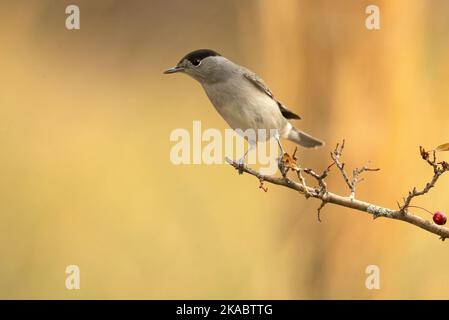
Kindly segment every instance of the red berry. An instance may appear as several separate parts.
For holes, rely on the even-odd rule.
[[[445,224],[447,220],[446,216],[443,212],[437,211],[433,214],[433,221],[438,225],[443,225]]]

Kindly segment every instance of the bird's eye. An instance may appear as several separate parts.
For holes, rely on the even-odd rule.
[[[201,60],[199,59],[194,59],[192,62],[192,63],[194,66],[198,66],[200,64]]]

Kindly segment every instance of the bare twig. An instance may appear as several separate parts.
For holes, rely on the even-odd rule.
[[[400,210],[403,214],[406,212],[412,201],[416,197],[421,196],[429,192],[435,185],[439,178],[444,172],[449,171],[449,165],[446,161],[441,162],[437,162],[436,157],[436,151],[427,152],[421,145],[420,147],[420,152],[421,156],[433,169],[434,174],[430,182],[426,183],[426,184],[420,191],[415,187],[410,191],[407,196],[403,201],[404,201],[403,205],[399,205]]]
[[[343,140],[341,144],[341,145],[337,143],[337,144],[333,152],[331,152],[331,157],[334,163],[340,171],[344,180],[346,183],[349,189],[352,190],[352,185],[348,175],[345,169],[344,170],[345,164],[346,163],[342,163],[340,160],[345,144],[345,140]]]
[[[333,204],[364,212],[370,214],[375,218],[381,217],[403,221],[414,225],[429,232],[437,235],[443,240],[449,237],[449,229],[433,223],[418,216],[408,213],[407,209],[413,199],[418,196],[428,193],[430,189],[434,187],[439,177],[444,173],[449,170],[449,164],[446,162],[437,162],[435,152],[428,153],[420,146],[421,157],[433,168],[434,175],[430,182],[421,190],[414,188],[404,200],[404,205],[398,204],[399,209],[395,210],[356,199],[355,198],[355,186],[363,179],[359,179],[360,174],[366,171],[377,171],[380,169],[373,169],[366,166],[354,169],[352,179],[348,176],[341,161],[341,157],[344,146],[344,140],[341,145],[337,145],[331,156],[333,163],[329,166],[320,175],[313,170],[308,168],[302,169],[296,165],[296,157],[291,157],[295,162],[283,161],[287,172],[280,177],[262,175],[262,174],[244,165],[228,160],[231,165],[240,172],[249,174],[257,177],[262,183],[262,181],[286,187],[300,192],[309,197],[315,198],[321,200],[321,203],[317,210],[319,222],[320,220],[320,213],[326,204]],[[328,175],[333,165],[337,166],[345,181],[351,191],[351,195],[347,197],[336,194],[329,191],[325,179]],[[305,182],[305,178],[299,174],[300,170],[317,180],[318,186],[314,187],[307,186]],[[287,177],[288,170],[292,170],[296,172],[301,182],[297,182]]]
[[[321,215],[321,210],[324,208],[327,203],[327,201],[322,200],[320,205],[317,209],[317,217],[319,222],[321,222],[321,218],[320,213]]]
[[[331,152],[331,157],[334,163],[340,171],[340,172],[350,191],[350,198],[353,199],[355,198],[356,188],[357,184],[363,180],[363,178],[359,178],[362,173],[366,171],[379,171],[379,168],[371,168],[366,165],[361,168],[355,168],[352,174],[352,178],[349,177],[345,169],[345,164],[340,160],[345,144],[345,140],[343,140],[341,144],[337,144],[333,152]]]
[[[320,175],[316,173],[316,172],[309,168],[304,168],[304,172],[308,174],[317,180],[319,188],[315,190],[319,196],[324,197],[327,195],[327,185],[325,181],[326,176],[327,177],[329,173],[331,168],[335,163],[331,163]],[[322,199],[322,201],[320,205],[317,209],[317,215],[318,221],[322,222],[321,221],[321,217],[320,215],[321,211],[327,203],[327,201]]]

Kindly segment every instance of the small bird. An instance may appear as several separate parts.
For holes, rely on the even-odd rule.
[[[214,51],[209,49],[200,49],[189,53],[183,57],[175,67],[168,69],[164,73],[169,74],[180,72],[185,73],[195,79],[201,84],[210,100],[218,112],[230,126],[239,133],[248,129],[258,130],[263,129],[269,132],[277,132],[273,135],[265,135],[263,139],[268,140],[275,137],[283,154],[284,152],[279,138],[288,139],[303,147],[314,148],[325,145],[322,141],[294,127],[288,120],[301,119],[298,115],[288,109],[280,102],[274,96],[262,79],[253,72],[233,62]],[[261,139],[257,134],[256,138],[249,139],[244,136],[250,145],[242,158],[237,161],[242,163],[249,151],[253,149]]]

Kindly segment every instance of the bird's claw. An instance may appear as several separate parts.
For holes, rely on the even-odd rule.
[[[242,159],[240,159],[236,161],[237,163],[237,168],[238,172],[240,175],[243,174],[245,165],[244,160],[245,159],[240,158]]]

